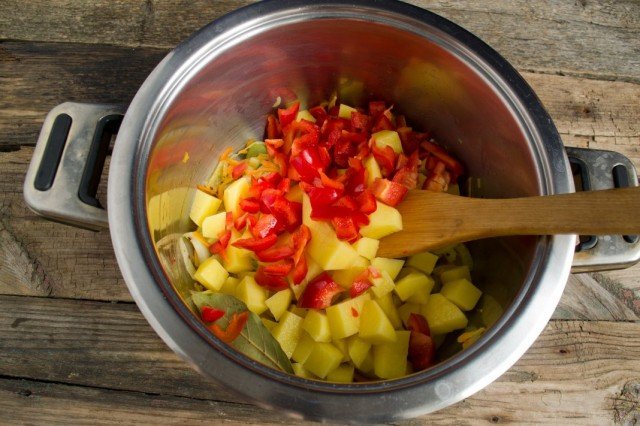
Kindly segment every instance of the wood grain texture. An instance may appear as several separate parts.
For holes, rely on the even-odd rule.
[[[255,422],[259,415],[261,423],[282,422],[283,418],[275,413],[244,404],[221,388],[207,382],[174,355],[155,335],[133,305],[23,297],[2,296],[0,300],[0,377],[0,412],[16,414],[3,420],[25,421],[27,415],[39,411],[38,417],[50,421],[145,421],[156,414],[158,421],[198,420],[215,419],[219,421],[230,419]],[[409,423],[446,423],[455,418],[457,423],[547,422],[552,424],[611,423],[615,418],[632,420],[638,415],[638,393],[633,394],[640,384],[640,324],[628,322],[552,321],[537,341],[514,366],[494,383],[475,395],[449,408]],[[106,410],[114,414],[107,419],[102,417]],[[10,380],[24,377],[30,381]]]
[[[612,0],[598,2],[549,0],[504,2],[499,0],[480,2],[469,0],[412,0],[413,4],[440,14],[476,34],[518,67],[546,71],[640,81],[640,4],[633,0],[618,1]],[[6,0],[0,4],[0,38],[19,40],[93,43],[171,48],[201,27],[224,14],[252,2],[245,0],[210,1],[204,0],[189,1],[185,0],[169,1],[98,0],[88,3],[82,0],[34,0],[27,2],[16,0]]]

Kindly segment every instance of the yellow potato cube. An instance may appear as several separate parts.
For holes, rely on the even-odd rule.
[[[468,311],[474,308],[479,299],[482,294],[482,292],[469,281],[464,278],[453,281],[446,282],[441,289],[440,293],[464,311]]]
[[[329,325],[329,321],[325,313],[318,310],[313,309],[308,312],[302,324],[303,329],[312,337],[314,341],[321,342],[331,342],[331,331]]]
[[[376,145],[380,148],[384,148],[386,146],[390,146],[396,154],[403,153],[402,143],[398,133],[392,130],[382,130],[372,134],[371,137]]]
[[[236,290],[238,285],[240,281],[239,279],[231,276],[229,276],[224,282],[220,289],[218,291],[221,293],[233,296],[235,296]]]
[[[304,119],[304,120],[309,121],[313,123],[317,122],[316,121],[315,117],[307,110],[302,110],[297,113],[296,117],[296,121],[300,121]]]
[[[266,306],[267,306],[277,322],[284,312],[288,309],[292,299],[292,291],[289,289],[284,289],[274,294],[265,301]]]
[[[315,342],[313,346],[312,350],[307,359],[303,364],[305,368],[310,372],[321,378],[325,378],[327,374],[339,366],[343,357],[342,353],[340,350],[330,343],[320,342]]]
[[[268,294],[265,288],[258,285],[252,276],[245,276],[238,284],[236,290],[236,296],[247,305],[247,309],[259,315],[268,309],[265,303]]]
[[[370,300],[371,296],[367,293],[364,293],[353,299],[349,299],[331,306],[326,309],[326,314],[330,324],[331,334],[333,339],[341,339],[356,334],[359,330],[362,307],[366,300]]]
[[[370,351],[371,343],[366,341],[362,339],[356,335],[349,337],[347,344],[347,348],[349,357],[355,366],[360,369]]]
[[[285,198],[286,198],[290,201],[292,201],[302,203],[303,196],[303,192],[302,188],[298,185],[294,185],[296,186],[292,186],[290,190],[285,194]]]
[[[272,331],[275,326],[277,326],[277,322],[271,320],[266,318],[260,317],[262,318],[260,318],[264,326],[270,331]]]
[[[454,249],[463,265],[468,266],[469,270],[473,270],[474,263],[471,254],[468,249],[464,244],[459,244],[454,247]]]
[[[400,329],[402,325],[402,322],[398,311],[394,303],[392,293],[388,293],[381,297],[377,297],[374,299],[382,309],[391,323],[394,329]]]
[[[444,334],[458,329],[462,329],[466,327],[468,322],[467,317],[459,308],[440,293],[433,293],[430,297],[427,303],[422,309],[422,313],[426,318],[432,333],[437,334]]]
[[[354,370],[354,365],[342,364],[335,369],[328,373],[325,379],[330,382],[345,383],[349,383],[353,382]]]
[[[380,272],[385,271],[387,272],[392,280],[395,280],[398,275],[404,264],[404,260],[400,259],[393,259],[377,257],[371,261],[371,266],[375,268]]]
[[[220,200],[214,196],[210,195],[203,191],[197,189],[194,198],[190,211],[190,219],[200,227],[205,218],[216,213],[221,204]]]
[[[345,104],[340,104],[339,108],[338,117],[350,120],[352,112],[357,112],[356,108],[354,108]]]
[[[302,333],[302,324],[303,318],[300,317],[288,311],[282,315],[282,316],[277,326],[275,326],[271,332],[273,336],[278,342],[288,358],[291,358],[300,340]]]
[[[334,339],[331,343],[341,351],[343,355],[342,362],[346,362],[350,361],[350,360],[347,343],[347,339]]]
[[[363,257],[359,257],[358,261],[353,264],[351,268],[335,271],[331,274],[333,279],[341,286],[348,290],[351,286],[355,278],[363,272],[369,265],[369,261]]]
[[[459,266],[444,270],[440,274],[440,279],[443,284],[451,281],[455,281],[461,279],[465,279],[471,282],[471,277],[470,272],[468,266],[464,265],[463,266]]]
[[[493,297],[487,294],[485,294],[482,298],[481,304],[478,309],[480,313],[482,323],[487,327],[491,326],[497,322],[504,312],[504,311],[500,303]]]
[[[210,290],[217,291],[222,287],[229,274],[216,258],[212,256],[200,264],[194,275],[195,279],[208,289]]]
[[[410,296],[407,300],[407,302],[414,303],[421,305],[426,305],[427,301],[430,296],[430,290],[429,292],[422,290],[418,290],[417,292]]]
[[[233,212],[234,217],[238,217],[241,212],[239,204],[241,200],[248,196],[250,187],[251,185],[249,180],[245,177],[241,177],[229,185],[224,191],[223,198],[224,205],[227,212]]]
[[[289,284],[297,301],[306,288],[307,284],[311,281],[321,273],[323,272],[322,268],[307,254],[305,254],[307,265],[308,270],[306,275],[302,282],[296,285],[290,278],[289,280]]]
[[[379,239],[403,229],[402,218],[398,210],[381,202],[378,202],[376,210],[369,215],[369,224],[361,228],[360,229],[360,233],[363,237],[367,237],[375,239]]]
[[[415,254],[409,257],[406,264],[411,267],[415,268],[427,274],[431,274],[439,258],[438,256],[429,252],[424,252],[422,253]]]
[[[366,173],[366,182],[368,187],[372,186],[376,178],[382,178],[381,170],[377,162],[374,157],[371,155],[365,159],[364,164],[365,169]]]
[[[358,337],[373,344],[377,344],[393,342],[396,337],[395,331],[391,323],[380,306],[373,300],[366,300],[362,309],[360,327]]]
[[[411,313],[422,314],[422,306],[415,303],[408,302],[398,307],[398,313],[403,323],[406,328],[408,325],[408,319]]]
[[[226,270],[231,273],[238,273],[248,271],[256,270],[256,262],[251,251],[233,246],[234,245],[229,244],[226,249],[226,260],[223,258],[223,263]]]
[[[308,309],[298,307],[297,305],[291,305],[289,309],[289,311],[303,318],[305,318],[307,314],[308,310]]]
[[[383,379],[391,379],[401,377],[405,375],[407,368],[407,359],[410,335],[410,331],[401,330],[403,331],[395,331],[396,336],[395,341],[374,346],[373,349],[373,357],[374,371],[375,375]]]
[[[314,375],[307,371],[301,363],[292,363],[292,367],[294,371],[294,374],[299,377],[309,379],[317,379],[317,376]]]
[[[208,216],[203,220],[202,225],[202,236],[214,242],[218,240],[218,236],[221,232],[225,231],[226,221],[226,212],[221,212],[216,214]]]
[[[371,290],[374,294],[378,298],[390,293],[394,290],[395,284],[390,276],[386,270],[380,271],[381,277],[372,279],[372,284]]]
[[[430,294],[431,291],[435,283],[433,279],[422,273],[411,273],[398,281],[395,287],[395,292],[402,301],[406,301],[413,295],[419,292]]]
[[[359,255],[367,259],[372,260],[376,255],[379,246],[379,242],[378,240],[366,237],[362,237],[352,245]]]
[[[374,367],[374,362],[373,351],[369,351],[364,359],[358,368],[361,371],[368,374],[373,373]]]
[[[300,363],[304,363],[308,358],[313,348],[314,341],[308,334],[303,332],[294,351],[292,355],[293,360]]]

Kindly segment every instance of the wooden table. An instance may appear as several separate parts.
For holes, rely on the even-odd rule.
[[[0,423],[84,423],[183,422],[286,423],[284,416],[248,405],[222,388],[203,379],[164,345],[139,313],[119,273],[108,232],[94,233],[49,222],[33,214],[23,202],[22,183],[44,117],[51,108],[65,100],[128,103],[145,77],[172,47],[209,21],[249,2],[240,0],[145,0],[2,0],[0,8]],[[640,3],[636,0],[517,1],[419,0],[413,2],[442,15],[476,33],[512,62],[536,91],[554,119],[566,145],[610,149],[627,154],[640,168]],[[640,266],[621,271],[571,276],[563,298],[546,330],[518,363],[492,385],[452,407],[414,421],[418,423],[482,423],[525,422],[611,424],[640,422]]]

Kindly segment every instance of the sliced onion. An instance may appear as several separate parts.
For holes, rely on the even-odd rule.
[[[194,262],[195,251],[192,244],[190,239],[184,234],[180,239],[178,245],[180,253],[182,257],[185,268],[193,280],[195,276],[196,268]]]

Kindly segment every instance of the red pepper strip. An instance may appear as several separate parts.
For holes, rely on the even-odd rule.
[[[316,106],[310,109],[309,108],[309,113],[316,119],[316,123],[318,126],[322,126],[324,122],[327,118],[327,113],[324,107],[322,106]]]
[[[287,108],[285,109],[278,109],[277,111],[280,124],[281,128],[285,128],[288,124],[292,123],[295,119],[299,110],[300,102],[296,101]]]
[[[308,265],[305,257],[303,255],[296,263],[292,273],[292,278],[294,285],[299,285],[303,281],[306,276],[308,272]]]
[[[209,250],[211,254],[220,254],[224,256],[224,251],[228,245],[231,237],[231,231],[222,231],[218,236],[218,241],[210,246]]]
[[[265,143],[267,147],[272,147],[275,151],[284,145],[284,141],[281,137],[277,139],[265,139]]]
[[[243,161],[239,163],[232,168],[232,178],[235,180],[239,179],[242,175],[243,176],[247,167],[247,163]]]
[[[377,207],[377,203],[374,195],[370,190],[366,189],[356,197],[356,202],[358,203],[360,212],[366,214],[370,214],[376,211]]]
[[[383,176],[389,176],[393,173],[395,169],[396,157],[395,153],[390,146],[385,146],[381,148],[377,146],[374,141],[371,147],[373,155],[375,159],[378,163],[380,165]]]
[[[309,162],[304,159],[302,155],[292,156],[290,159],[290,165],[298,174],[300,178],[299,180],[306,182],[311,183],[317,178],[319,178],[319,174],[316,168],[313,167]]]
[[[285,227],[274,214],[262,214],[255,224],[252,228],[251,232],[255,238],[265,238],[271,235],[277,235],[283,232]]]
[[[420,143],[417,132],[413,132],[412,128],[404,126],[398,126],[396,130],[398,132],[404,152],[410,154],[418,150],[419,144]]]
[[[374,118],[376,118],[385,111],[386,107],[386,105],[384,101],[371,101],[368,106],[369,111],[369,115]]]
[[[232,343],[240,334],[242,330],[247,322],[249,318],[249,311],[245,311],[239,314],[237,312],[233,314],[226,329],[222,330],[217,324],[213,324],[209,326],[209,328],[217,338],[228,344]]]
[[[350,212],[354,212],[358,210],[358,205],[353,197],[352,197],[348,195],[344,195],[344,196],[340,198],[335,202],[332,205],[332,207],[341,208],[343,208]]]
[[[372,134],[373,133],[383,130],[395,130],[395,127],[390,119],[383,113],[379,117],[376,121],[375,124],[371,130]]]
[[[203,321],[208,322],[214,322],[224,316],[225,311],[207,306],[202,306],[201,311],[201,317]]]
[[[422,333],[411,330],[409,343],[408,358],[415,370],[423,370],[433,365],[435,352],[435,346],[431,337]]]
[[[264,274],[279,276],[285,276],[289,274],[293,268],[294,264],[292,259],[286,259],[276,263],[272,263],[263,267]]]
[[[335,282],[327,272],[324,272],[309,283],[300,297],[298,301],[298,307],[304,308],[321,309],[329,307],[336,296],[345,290]]]
[[[320,171],[320,176],[323,187],[336,189],[338,191],[344,191],[344,184],[328,177],[323,171]]]
[[[247,217],[247,219],[248,225],[251,232],[253,233],[253,228],[257,222],[258,218],[255,215],[251,214]]]
[[[281,128],[275,116],[271,114],[267,116],[267,122],[266,131],[267,139],[275,139],[281,136]]]
[[[280,175],[283,177],[286,177],[288,173],[288,162],[287,158],[288,158],[285,154],[278,152],[277,152],[272,156],[272,160],[274,164],[278,167]]]
[[[358,111],[351,112],[351,127],[358,130],[363,131],[369,130],[370,126],[371,120],[369,116],[363,113]]]
[[[464,167],[459,162],[446,152],[443,148],[436,144],[428,141],[425,141],[420,144],[420,147],[437,157],[441,161],[445,164],[447,168],[451,171],[456,179],[464,173]]]
[[[294,232],[292,237],[295,251],[293,258],[296,267],[300,261],[305,259],[303,255],[305,248],[311,238],[311,234],[310,229],[305,225],[303,224]]]
[[[269,213],[273,213],[273,207],[277,199],[283,196],[282,191],[276,189],[268,188],[262,191],[260,198],[260,208],[261,212],[266,214]]]
[[[422,314],[411,313],[408,318],[407,324],[408,326],[407,328],[412,331],[416,331],[431,337],[430,328],[426,319]]]
[[[284,177],[280,182],[277,189],[281,191],[284,195],[285,194],[290,191],[291,187],[291,179],[287,177]]]
[[[260,204],[258,199],[254,197],[250,197],[244,199],[240,201],[240,208],[244,211],[250,213],[258,213],[260,210]]]
[[[295,252],[294,248],[290,246],[276,246],[260,251],[256,251],[256,255],[258,259],[263,262],[275,262],[292,256]]]
[[[302,204],[298,202],[293,202],[281,196],[274,201],[271,210],[279,222],[279,228],[275,230],[277,234],[280,228],[284,228],[291,232],[295,230],[302,222]]]
[[[233,226],[234,217],[233,216],[233,212],[230,211],[226,213],[225,220],[225,229],[230,231]]]
[[[288,288],[289,286],[287,279],[283,276],[269,274],[265,272],[265,267],[259,266],[254,277],[257,284],[268,289],[272,291],[279,291]]]
[[[359,237],[358,228],[353,218],[349,216],[343,216],[339,217],[334,217],[331,219],[331,223],[336,232],[337,237],[342,240],[346,240],[350,242],[355,242]]]
[[[392,180],[395,182],[400,184],[404,186],[409,190],[417,188],[418,176],[418,172],[409,169],[405,167],[397,171]]]
[[[369,269],[366,270],[359,274],[354,280],[350,289],[350,295],[352,299],[363,293],[372,286],[370,279],[371,275]]]
[[[262,238],[252,238],[240,239],[235,241],[231,244],[236,247],[245,249],[250,250],[256,252],[265,250],[275,245],[277,241],[277,236],[273,234]]]
[[[342,193],[333,188],[322,188],[309,185],[304,182],[301,182],[300,185],[303,190],[309,195],[310,202],[313,207],[322,206],[327,206],[333,203],[340,197],[341,194]]]
[[[366,189],[366,172],[363,165],[361,160],[353,157],[348,160],[349,167],[345,175],[347,179],[346,185],[345,185],[347,193],[356,194],[360,193]]]
[[[373,193],[377,199],[390,206],[395,206],[400,203],[408,191],[406,187],[401,184],[385,179],[377,178],[374,182],[372,188]]]
[[[234,222],[234,226],[237,231],[241,231],[246,227],[247,221],[248,218],[250,214],[246,212],[236,218]]]

